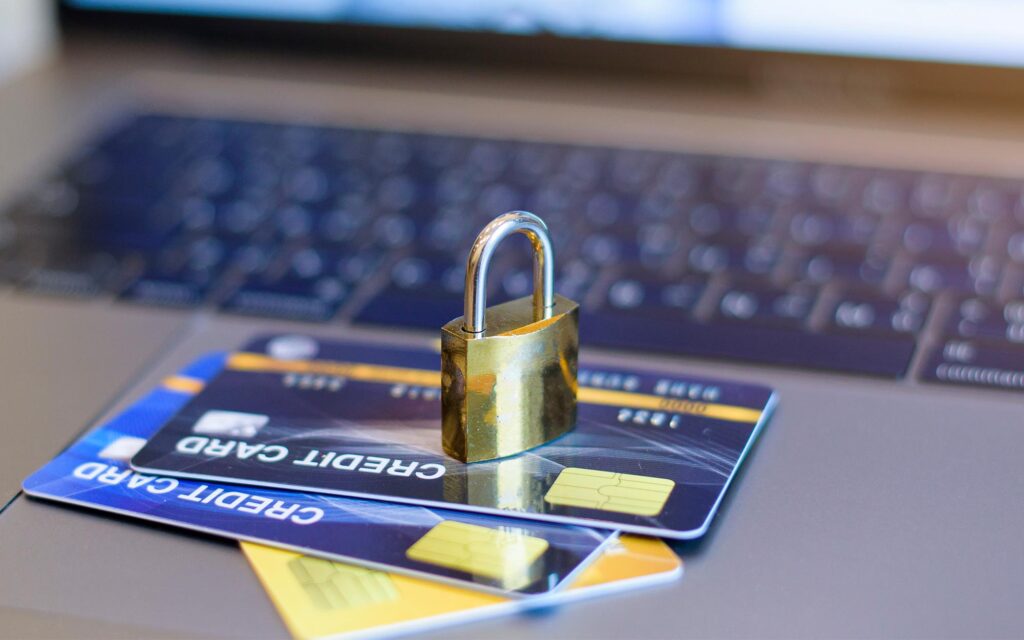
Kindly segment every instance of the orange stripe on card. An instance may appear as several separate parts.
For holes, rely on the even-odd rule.
[[[359,381],[434,387],[440,387],[440,372],[434,371],[390,366],[331,361],[280,360],[259,354],[238,353],[230,356],[227,365],[229,369],[254,372],[299,373],[339,376]],[[739,423],[756,423],[762,415],[761,410],[737,406],[671,398],[655,395],[585,387],[579,387],[578,400],[583,403],[695,415]]]
[[[353,380],[434,387],[440,387],[440,373],[435,371],[379,365],[326,361],[279,360],[257,354],[240,353],[231,355],[228,361],[228,369],[247,371],[306,373],[346,377]]]
[[[205,384],[202,380],[180,375],[173,375],[165,378],[162,382],[162,386],[167,389],[184,393],[196,394],[204,388]]]

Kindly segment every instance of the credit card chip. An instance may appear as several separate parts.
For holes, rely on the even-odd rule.
[[[384,572],[306,556],[300,556],[289,561],[288,567],[311,601],[318,609],[331,610],[349,609],[386,603],[399,599],[400,595],[390,576]]]
[[[546,540],[513,530],[492,528],[452,521],[443,521],[435,526],[407,550],[409,559],[458,570],[506,582],[512,580],[518,581],[543,554],[549,546]]]
[[[568,467],[563,469],[545,496],[545,501],[554,505],[578,507],[643,516],[656,516],[661,512],[675,485],[674,481],[663,478]]]

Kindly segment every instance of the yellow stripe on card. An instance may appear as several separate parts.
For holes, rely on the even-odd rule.
[[[338,376],[360,381],[393,384],[405,384],[426,387],[440,387],[440,373],[436,371],[380,365],[329,361],[278,360],[263,355],[247,353],[238,353],[230,356],[227,365],[229,369],[253,372],[282,373],[305,373]],[[760,410],[737,406],[671,398],[661,396],[587,387],[580,387],[578,391],[578,402],[589,404],[632,408],[702,416],[727,421],[745,423],[757,423],[763,414]]]
[[[360,381],[440,387],[440,373],[435,371],[379,365],[328,361],[279,360],[258,354],[238,353],[230,356],[227,367],[234,370],[260,372],[305,373],[338,376]]]
[[[205,384],[202,380],[180,375],[175,375],[164,378],[161,385],[166,389],[183,393],[195,394],[200,392],[204,388]]]
[[[554,505],[577,507],[643,516],[656,516],[661,512],[676,483],[672,480],[654,477],[568,467],[562,470],[554,483],[545,495],[545,501]]]
[[[609,406],[615,406],[662,411],[669,413],[690,414],[733,422],[754,423],[759,421],[762,414],[760,410],[743,407],[671,398],[661,396],[586,387],[580,387],[578,394],[578,402]]]

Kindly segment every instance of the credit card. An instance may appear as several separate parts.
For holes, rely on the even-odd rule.
[[[272,336],[257,341],[229,357],[223,371],[152,438],[131,461],[137,470],[176,476],[345,495],[613,529],[680,539],[700,537],[706,530],[735,473],[775,405],[775,393],[762,386],[638,368],[608,368],[580,361],[578,424],[568,435],[522,454],[495,461],[467,464],[447,457],[441,449],[439,353],[433,350],[313,340],[302,336]]]
[[[306,556],[283,550],[250,543],[242,543],[243,551],[292,635],[302,640],[317,638],[372,638],[414,632],[500,616],[541,606],[552,606],[604,594],[630,590],[676,580],[682,575],[683,563],[665,543],[657,539],[625,535],[613,543],[564,590],[538,598],[514,600],[419,579]]]
[[[374,501],[197,482],[134,472],[126,461],[224,365],[225,355],[207,356],[173,377],[109,422],[89,432],[23,483],[29,495],[238,539],[261,542],[339,560],[517,596],[544,594],[556,589],[587,564],[610,537],[607,532]],[[221,419],[235,425],[240,435],[257,425],[228,418]]]

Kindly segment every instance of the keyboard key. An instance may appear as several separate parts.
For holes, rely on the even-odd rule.
[[[628,262],[617,269],[616,276],[602,292],[597,307],[626,312],[634,310],[646,314],[666,314],[671,317],[686,317],[695,310],[708,285],[708,278],[702,274],[692,274],[676,275],[669,272],[648,269],[643,265]]]
[[[554,284],[555,292],[574,300],[582,300],[586,295],[597,274],[597,270],[582,261],[561,262],[556,267]],[[531,295],[534,286],[532,265],[524,265],[520,263],[501,267],[502,274],[498,281],[498,290],[495,301],[513,299]]]
[[[810,247],[825,247],[824,251],[831,252],[867,248],[880,225],[878,217],[866,214],[842,213],[828,213],[813,211],[797,212],[789,221],[788,235],[797,246]]]
[[[1006,243],[1006,248],[1009,258],[1014,262],[1018,264],[1024,264],[1024,230],[1011,235]]]
[[[18,285],[21,290],[36,293],[81,297],[95,296],[109,291],[115,283],[119,265],[117,258],[108,253],[83,251],[75,249],[68,249],[52,256],[44,263],[26,270]]]
[[[971,281],[966,261],[951,261],[947,262],[924,262],[909,264],[903,286],[934,294],[944,289],[951,287],[958,291],[965,292],[971,291]]]
[[[747,247],[737,244],[711,243],[698,243],[691,248],[687,257],[688,268],[696,272],[708,274],[719,273],[727,271],[739,271],[743,267],[747,252]]]
[[[127,286],[120,296],[122,300],[167,307],[189,307],[201,304],[206,297],[210,284],[208,279],[204,278],[196,280],[186,273],[168,274],[153,270],[145,272]]]
[[[185,239],[151,259],[139,276],[125,287],[120,296],[123,300],[160,306],[187,307],[201,304],[227,279],[253,277],[263,272],[270,263],[273,250],[265,246],[249,244],[239,244],[212,236],[202,236],[197,238]]]
[[[962,293],[973,293],[981,295],[991,295],[996,291],[1001,280],[1002,264],[985,256],[972,259],[956,259],[920,261],[909,265],[904,281],[906,287],[932,294],[936,294],[941,291],[952,291]]]
[[[931,298],[920,292],[909,292],[897,298],[884,297],[868,292],[847,291],[832,305],[827,322],[827,331],[849,333],[902,334],[914,334],[922,329],[931,306]]]
[[[817,298],[817,288],[805,285],[795,285],[785,290],[765,283],[738,283],[728,287],[721,296],[716,308],[715,318],[722,321],[766,324],[798,328],[806,325]]]
[[[914,351],[914,341],[909,337],[815,333],[783,327],[748,323],[700,323],[663,314],[618,313],[602,310],[588,314],[580,326],[581,344],[613,348],[631,352],[638,350],[664,354],[731,360],[895,378],[903,377]]]
[[[722,240],[740,236],[749,237],[763,236],[771,231],[776,220],[776,209],[772,206],[748,203],[738,205],[726,206],[714,203],[702,203],[692,209],[688,219],[689,225],[696,235],[701,237]]]
[[[999,343],[1015,343],[1024,345],[1024,300],[1015,300],[1002,304],[990,299],[968,298],[961,301],[949,319],[945,328],[947,335],[954,337]]]
[[[870,287],[880,287],[890,269],[892,260],[871,249],[852,247],[847,249],[831,251],[824,249],[818,249],[810,252],[790,251],[784,259],[784,269],[798,279],[824,284],[831,281],[861,284]]]
[[[422,252],[402,259],[392,266],[388,284],[355,315],[354,322],[367,323],[434,330],[463,313],[465,261],[448,254]],[[488,288],[490,294],[501,275],[492,266]]]
[[[907,183],[908,174],[897,171],[878,171],[869,177],[862,190],[860,204],[868,212],[888,218],[898,217],[906,213],[909,209],[908,204],[910,187]]]
[[[371,207],[360,196],[344,196],[335,206],[330,208],[315,220],[317,242],[346,244],[351,243],[361,236],[369,225],[373,216]]]
[[[200,261],[183,260],[167,255],[153,264],[148,265],[139,276],[129,283],[120,294],[120,298],[127,301],[170,307],[187,307],[199,305],[204,301],[214,282],[222,256],[204,258]]]
[[[304,247],[283,255],[277,264],[260,273],[252,274],[223,300],[221,307],[228,312],[318,322],[328,321],[334,317],[341,306],[361,281],[374,273],[382,259],[382,252],[371,249],[360,249],[333,247]]]
[[[1024,392],[1024,347],[987,344],[970,340],[950,340],[934,348],[927,360],[922,376],[924,380],[930,382],[1008,391]]]
[[[285,277],[269,283],[247,284],[232,292],[223,302],[221,308],[227,311],[240,314],[318,322],[322,322],[332,319],[351,291],[339,278],[323,277],[311,280],[300,279],[292,277]]]
[[[984,244],[987,228],[975,220],[968,218],[961,218],[954,221],[913,221],[902,230],[901,243],[904,250],[912,255],[942,258],[958,254],[968,256],[979,252]]]

